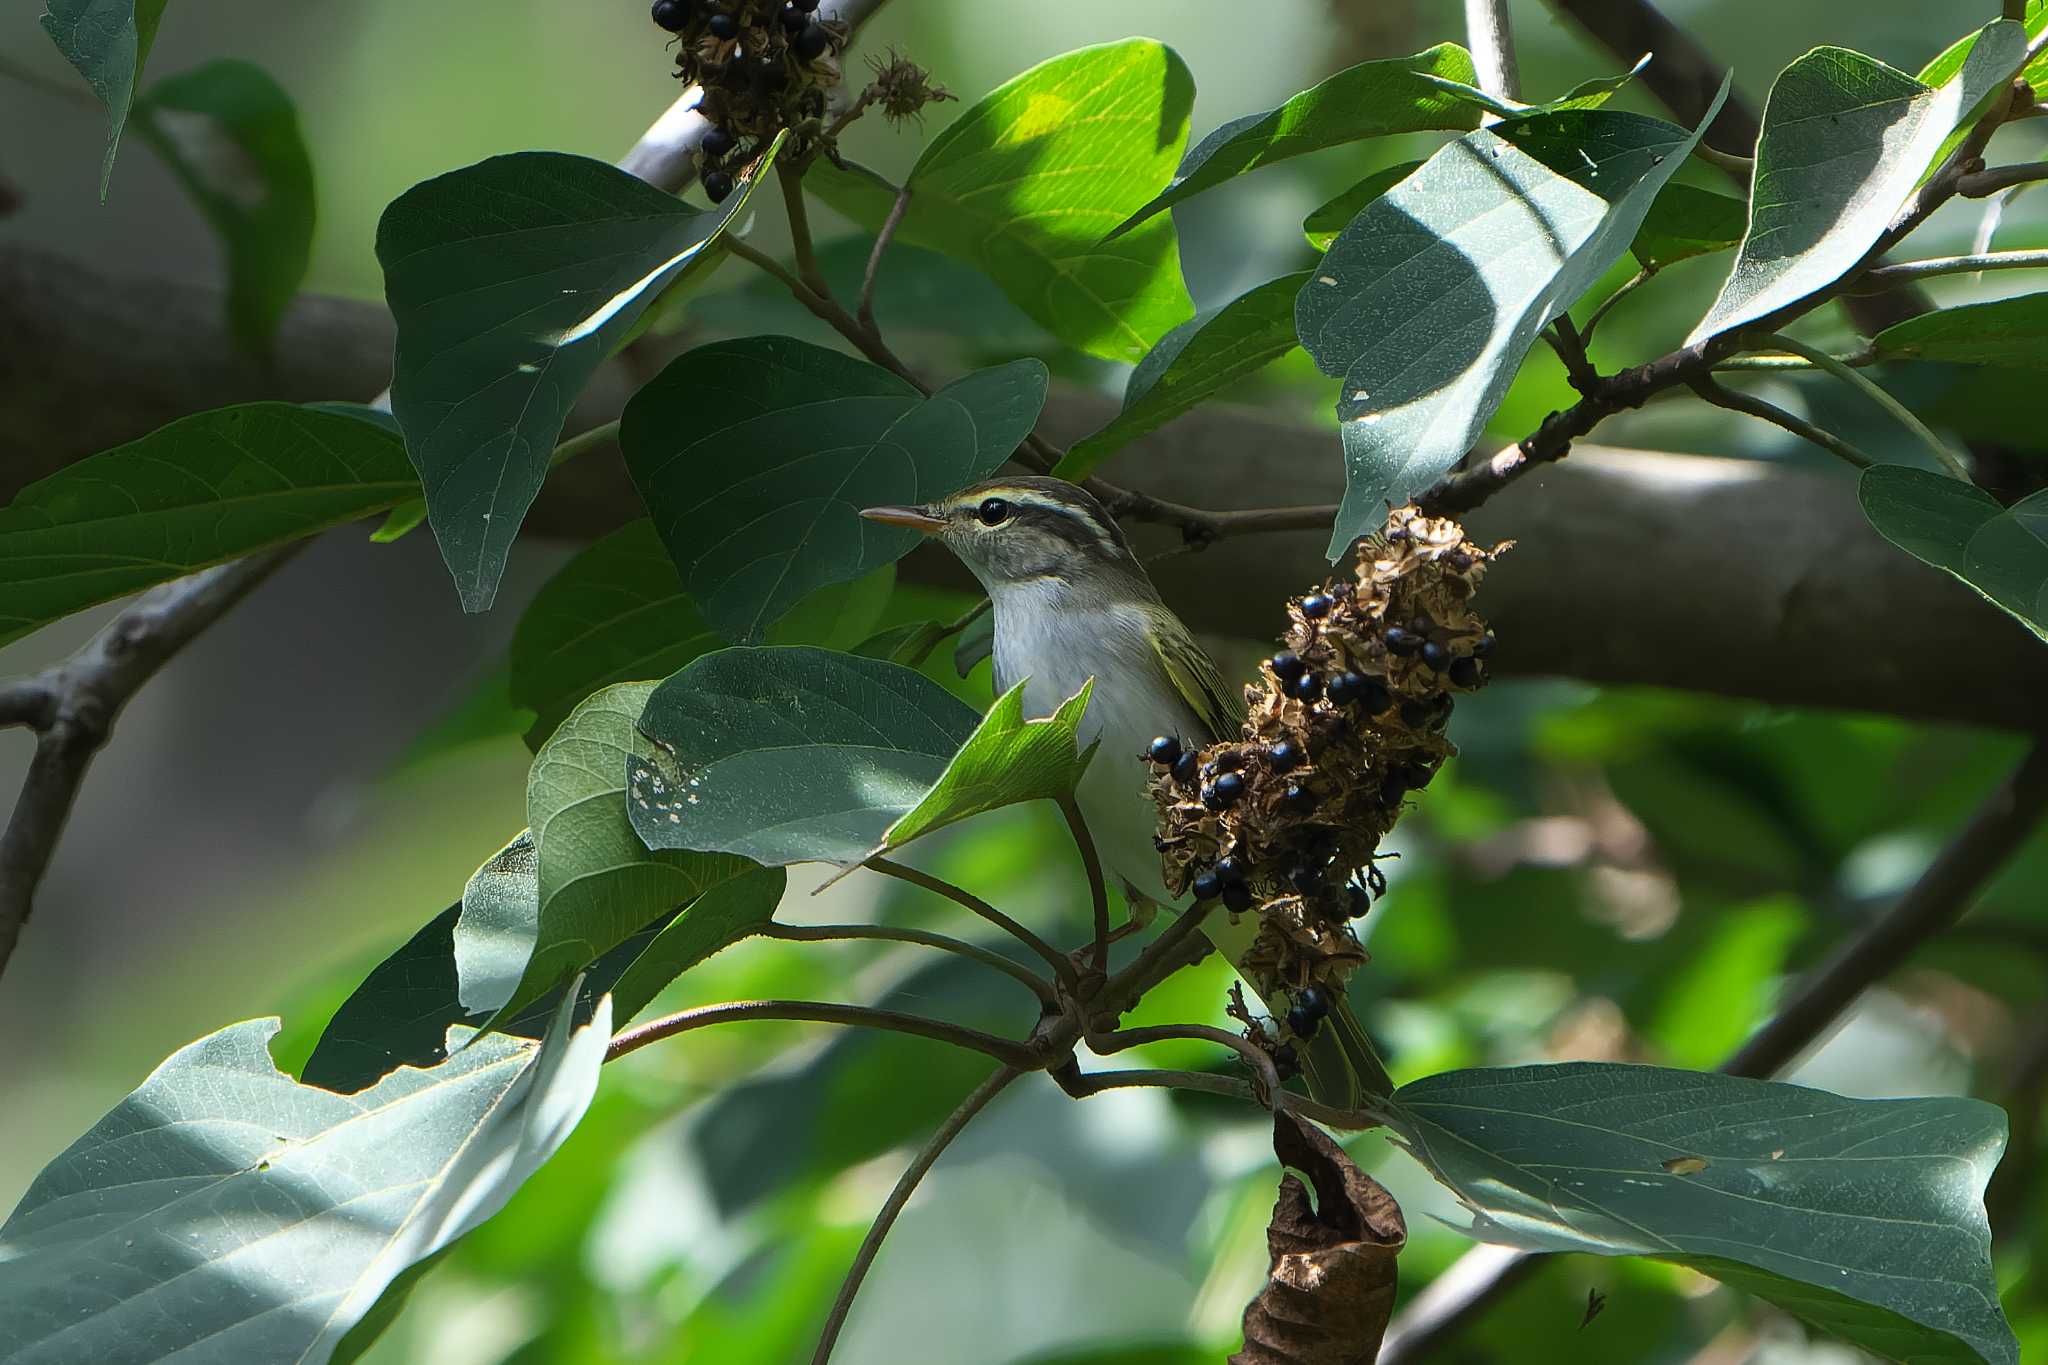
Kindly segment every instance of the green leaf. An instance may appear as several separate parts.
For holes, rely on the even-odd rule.
[[[1836,47],[1817,47],[1779,73],[1767,101],[1757,150],[1748,231],[1719,297],[1686,344],[1750,324],[1831,284],[1867,254],[1938,157],[1947,138],[2018,71],[2026,40],[2019,24],[2001,20],[1984,28],[1955,77],[1936,89],[1862,54]]]
[[[279,403],[255,403],[182,418],[132,443],[99,453],[26,487],[0,515],[0,645],[68,614],[388,508],[419,490],[398,440],[361,419]]]
[[[1872,342],[1877,357],[1888,360],[1914,359],[2037,370],[2048,367],[2048,292],[1948,308],[1920,315],[1885,329]]]
[[[956,675],[963,680],[983,661],[992,659],[994,644],[994,614],[992,610],[982,612],[962,630],[956,642],[954,661]]]
[[[645,927],[717,885],[751,870],[742,859],[676,851],[649,851],[627,818],[626,777],[628,761],[648,762],[654,748],[635,726],[654,689],[653,683],[625,683],[606,688],[579,705],[536,756],[528,781],[528,820],[533,833],[537,904],[531,952],[509,997],[495,1000],[502,977],[493,975],[489,990],[466,970],[463,981],[464,1005],[494,1007],[507,1019]],[[494,924],[513,923],[522,903],[494,891],[501,911]],[[472,894],[466,891],[464,921],[469,919]]]
[[[1167,185],[1185,142],[1195,86],[1179,55],[1153,40],[1136,38],[1072,51],[1032,67],[973,105],[928,145],[906,181],[911,196],[896,239],[946,254],[980,269],[1031,317],[1069,345],[1102,358],[1135,362],[1164,334],[1194,313],[1180,270],[1177,238],[1170,220],[1156,221],[1108,242],[1103,238]],[[870,231],[877,231],[893,206],[895,191],[878,178],[820,162],[807,175],[806,186]]]
[[[244,61],[217,60],[154,84],[132,108],[137,132],[166,162],[224,243],[228,265],[227,316],[232,335],[252,355],[267,355],[283,313],[305,277],[316,219],[313,167],[289,96],[264,70]]]
[[[1626,250],[1658,193],[1701,136],[1644,116],[1603,110],[1538,113],[1472,133],[1438,151],[1425,165],[1367,207],[1337,238],[1297,300],[1297,323],[1302,343],[1324,373],[1343,378],[1338,407],[1348,484],[1329,548],[1332,559],[1383,520],[1386,502],[1399,503],[1449,470],[1477,441],[1543,327],[1603,275]],[[1725,88],[1701,124],[1702,130],[1719,109]]]
[[[733,640],[755,640],[811,589],[860,576],[901,557],[923,539],[915,532],[865,521],[857,514],[865,506],[930,500],[983,477],[1009,457],[1032,429],[1046,396],[1044,365],[1029,359],[968,375],[926,399],[904,381],[866,362],[785,337],[752,337],[700,347],[678,358],[628,402],[619,436],[629,469],[688,590],[714,628]]]
[[[1981,489],[1953,478],[1906,466],[1882,465],[1864,471],[1859,483],[1859,497],[1867,519],[1888,541],[1923,562],[1946,571],[2007,612],[2048,642],[2048,492],[2038,492],[2007,509]]]
[[[1421,161],[1404,161],[1375,171],[1316,209],[1303,220],[1303,230],[1311,245],[1319,251],[1326,251],[1338,234],[1372,202],[1386,193],[1423,165]]]
[[[1311,274],[1305,270],[1269,281],[1169,332],[1136,367],[1128,381],[1122,411],[1106,427],[1074,444],[1053,471],[1057,476],[1079,482],[1125,445],[1187,411],[1296,347],[1293,301]]]
[[[613,991],[620,1023],[632,1019],[666,987],[691,968],[729,946],[762,930],[772,919],[786,888],[787,874],[782,868],[754,868],[707,890],[657,932],[621,974]]]
[[[804,647],[730,648],[700,657],[654,690],[639,724],[649,740],[630,767],[632,827],[649,849],[724,852],[772,865],[811,861],[851,864],[866,859],[897,820],[918,806],[977,727],[974,711],[919,673],[886,662]]]
[[[1953,43],[1919,72],[1917,78],[1923,84],[1934,87],[1944,84],[1962,70],[1981,34],[1971,32]],[[2048,0],[2027,0],[2023,22],[2026,37],[2031,41],[2048,31]],[[2018,75],[2039,90],[2048,82],[2048,52],[2043,52],[2030,60]]]
[[[267,1050],[275,1019],[236,1024],[181,1050],[42,1172],[0,1232],[0,1332],[14,1365],[177,1358],[195,1365],[263,1360],[326,1362],[393,1281],[494,1214],[572,1131],[594,1094],[612,1020],[608,1004],[574,1029],[567,1001],[543,1045],[497,1037],[478,1040],[432,1070],[401,1069],[353,1098],[298,1083],[277,1070]]]
[[[1996,1107],[1968,1098],[1853,1100],[1793,1085],[1650,1067],[1578,1063],[1447,1072],[1400,1088],[1386,1117],[1402,1143],[1476,1214],[1478,1237],[1533,1249],[1656,1257],[1722,1277],[1891,1360],[2015,1362],[2017,1346],[1998,1308],[1982,1193],[2007,1139],[2005,1117]]]
[[[1646,269],[1657,270],[1691,257],[1728,249],[1740,243],[1747,226],[1748,206],[1740,199],[1680,183],[1670,183],[1658,194],[1631,245],[1631,252]]]
[[[998,697],[984,719],[949,762],[941,775],[915,806],[890,825],[875,853],[893,850],[937,829],[1006,806],[1040,799],[1058,800],[1071,795],[1100,743],[1099,738],[1081,749],[1077,733],[1094,686],[1092,678],[1076,695],[1063,702],[1049,718],[1026,720],[1023,714],[1023,682]]]
[[[109,112],[109,132],[100,181],[100,196],[105,200],[121,135],[145,64],[159,26],[166,0],[48,0],[40,23],[61,54],[85,79]]]
[[[1186,154],[1168,187],[1119,225],[1111,235],[1121,234],[1157,213],[1232,178],[1288,158],[1373,137],[1427,130],[1467,130],[1477,126],[1480,116],[1462,96],[1440,88],[1439,81],[1467,88],[1476,77],[1470,54],[1456,44],[1444,43],[1408,57],[1360,63],[1336,74],[1269,111],[1243,116],[1219,127]]]
[[[935,620],[923,620],[904,623],[889,627],[872,635],[855,646],[850,652],[864,657],[885,660],[915,668],[945,637],[945,625]]]
[[[432,1065],[444,1059],[447,1030],[451,1024],[481,1022],[460,1008],[453,948],[453,931],[463,906],[458,902],[438,915],[371,972],[331,1017],[300,1074],[303,1083],[339,1093],[359,1092],[400,1065]]]
[[[375,244],[398,333],[391,404],[425,488],[431,524],[467,611],[488,609],[526,511],[541,487],[568,411],[586,382],[651,301],[748,204],[752,179],[715,211],[700,212],[605,162],[557,153],[528,152],[496,157],[416,185],[386,207]]]

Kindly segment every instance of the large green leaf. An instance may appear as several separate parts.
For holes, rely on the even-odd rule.
[[[1980,34],[1972,32],[1953,43],[1918,73],[1917,79],[1928,87],[1944,84],[1959,72],[1974,49]],[[2048,31],[2048,0],[2026,0],[2023,23],[2027,38],[2032,41]],[[2038,91],[2048,84],[2048,50],[2035,55],[2018,75],[2027,81]]]
[[[1817,47],[1779,73],[1767,100],[1756,155],[1748,230],[1719,297],[1688,339],[1689,345],[1757,321],[1834,282],[1868,253],[1937,158],[1950,135],[2017,72],[2027,40],[2020,24],[2001,19],[1982,30],[1955,77],[1934,89],[1870,57],[1839,47]]]
[[[109,132],[100,181],[101,199],[105,199],[119,142],[146,61],[159,26],[166,0],[48,0],[40,23],[65,59],[83,76],[109,112]]]
[[[280,403],[259,403],[220,409],[180,419],[138,440],[91,457],[26,487],[0,515],[0,645],[70,613],[382,510],[417,492],[419,486],[397,439],[367,421]]]
[[[1478,439],[1541,330],[1622,257],[1662,186],[1697,143],[1701,134],[1638,115],[1600,109],[1538,113],[1475,132],[1441,149],[1420,168],[1372,203],[1340,234],[1298,297],[1297,321],[1301,342],[1324,372],[1344,380],[1337,408],[1346,460],[1347,489],[1330,544],[1332,559],[1382,521],[1387,501],[1399,503],[1446,472]],[[1718,111],[1725,89],[1700,125],[1702,130]]]
[[[267,1050],[275,1019],[236,1024],[181,1050],[42,1172],[0,1232],[0,1333],[12,1365],[179,1360],[201,1365],[265,1361],[325,1362],[396,1279],[494,1214],[571,1133],[593,1096],[612,1021],[608,1004],[575,1029],[567,1001],[542,1045],[499,1037],[478,1040],[430,1070],[401,1069],[355,1097],[302,1085],[277,1070]]]
[[[1125,444],[1164,424],[1296,347],[1294,300],[1310,273],[1300,272],[1269,281],[1169,332],[1134,369],[1127,384],[1122,411],[1105,428],[1075,443],[1053,471],[1061,477],[1080,481]]]
[[[1422,166],[1421,161],[1405,161],[1378,169],[1321,205],[1305,218],[1302,225],[1305,236],[1317,251],[1326,251],[1339,233],[1370,204]]]
[[[167,163],[223,241],[228,265],[227,317],[232,333],[243,347],[259,355],[267,353],[283,313],[305,277],[316,219],[313,169],[290,97],[264,70],[246,62],[225,59],[214,61],[154,84],[132,108],[137,132]]]
[[[708,889],[650,937],[621,974],[612,991],[621,1023],[632,1018],[673,981],[704,960],[770,924],[786,888],[787,874],[782,868],[753,868]]]
[[[2048,368],[2048,292],[1931,311],[1884,329],[1872,342],[1876,355],[1887,360],[1926,360],[2038,370]]]
[[[632,827],[650,849],[723,852],[774,865],[811,861],[856,864],[872,854],[892,824],[918,806],[978,725],[975,713],[929,678],[889,662],[805,647],[731,648],[700,657],[654,690],[639,723],[648,739],[630,765]]]
[[[1243,116],[1220,126],[1186,154],[1168,187],[1119,225],[1115,233],[1124,232],[1158,212],[1239,175],[1296,156],[1368,138],[1424,130],[1467,130],[1478,126],[1480,111],[1462,98],[1424,78],[1428,75],[1463,86],[1477,79],[1469,52],[1446,42],[1409,57],[1365,62],[1345,69],[1269,111]]]
[[[1868,520],[1887,540],[1924,562],[1948,572],[2048,641],[2048,492],[2036,493],[2007,509],[1981,489],[1954,478],[1910,467],[1883,465],[1864,471],[1859,483],[1859,498]]]
[[[1653,1256],[1724,1278],[1889,1359],[2016,1362],[2017,1346],[1998,1308],[1982,1194],[2006,1142],[2006,1118],[1996,1107],[1968,1098],[1859,1101],[1787,1084],[1649,1067],[1576,1063],[1446,1072],[1403,1087],[1394,1095],[1386,1117],[1402,1142],[1474,1212],[1480,1237],[1538,1250]]]
[[[907,179],[910,199],[897,239],[949,255],[982,269],[1024,311],[1067,344],[1108,359],[1136,362],[1165,333],[1192,315],[1171,220],[1161,219],[1108,242],[1102,239],[1167,185],[1184,146],[1195,86],[1179,55],[1153,40],[1136,38],[1072,51],[1030,68],[970,107],[928,145]],[[871,231],[877,231],[893,205],[895,191],[874,177],[820,162],[807,175],[806,186]]]
[[[735,640],[759,640],[773,622],[813,588],[858,577],[902,557],[922,539],[916,532],[864,521],[862,507],[929,500],[985,476],[1008,458],[1031,431],[1044,401],[1047,381],[1044,365],[1028,359],[968,375],[927,398],[882,368],[792,338],[767,336],[710,344],[680,356],[631,400],[623,417],[620,440],[630,469],[683,581],[713,627]]]
[[[1081,748],[1077,736],[1093,687],[1092,679],[1079,693],[1063,702],[1050,717],[1027,720],[1023,714],[1023,682],[1003,694],[918,803],[889,826],[877,852],[894,849],[943,827],[1004,806],[1042,799],[1057,800],[1070,796],[1099,745],[1099,739]]]
[[[556,153],[528,152],[496,157],[416,185],[386,207],[375,243],[398,332],[391,405],[425,489],[429,519],[467,611],[490,607],[511,545],[543,481],[569,408],[599,364],[628,333],[645,308],[747,204],[754,181],[747,182],[716,210],[701,212],[602,161]]]
[[[1746,230],[1748,211],[1743,200],[1680,183],[1670,183],[1658,194],[1631,244],[1631,252],[1646,269],[1656,270],[1689,258],[1732,248],[1740,242]]]

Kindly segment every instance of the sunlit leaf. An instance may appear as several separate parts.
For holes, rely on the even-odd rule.
[[[2048,368],[2048,292],[1931,311],[1884,329],[1871,343],[1877,356],[1888,360],[1914,359],[2037,370]]]
[[[1946,571],[2007,612],[2048,642],[2048,492],[2036,493],[2007,508],[1983,490],[1954,478],[1910,467],[1884,465],[1864,471],[1859,484],[1859,497],[1868,520],[1887,540],[1921,561]]]
[[[1093,688],[1092,679],[1079,693],[1063,702],[1049,718],[1027,720],[1023,714],[1023,682],[996,699],[991,709],[918,803],[889,826],[877,852],[894,849],[950,824],[1005,806],[1040,799],[1055,800],[1070,796],[1093,755],[1100,739],[1082,747],[1077,734]]]
[[[40,23],[66,61],[81,73],[109,113],[109,131],[100,180],[100,196],[105,199],[121,135],[166,5],[166,0],[47,0]]]
[[[1659,269],[1691,257],[1729,249],[1741,241],[1747,226],[1748,207],[1740,199],[1680,183],[1670,183],[1658,194],[1631,245],[1631,253],[1647,269]]]
[[[1311,245],[1319,251],[1326,251],[1339,233],[1370,204],[1405,179],[1424,163],[1418,161],[1404,161],[1375,171],[1313,211],[1303,221],[1303,230]]]

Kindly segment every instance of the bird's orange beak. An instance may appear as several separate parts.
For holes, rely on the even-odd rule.
[[[944,529],[947,523],[945,518],[933,515],[925,508],[913,506],[880,506],[863,509],[858,515],[866,519],[889,525],[911,528],[927,535],[935,534]]]

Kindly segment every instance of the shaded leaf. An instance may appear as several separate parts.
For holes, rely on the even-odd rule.
[[[912,809],[897,819],[887,830],[876,853],[892,850],[945,826],[1008,805],[1041,799],[1057,800],[1071,795],[1100,742],[1099,738],[1082,749],[1077,734],[1093,689],[1092,678],[1076,695],[1063,702],[1050,717],[1027,720],[1023,714],[1023,682],[998,697],[983,720],[948,763],[943,773]]]
[[[1531,113],[1599,108],[1633,80],[1652,59],[1647,53],[1629,70],[1610,77],[1589,79],[1574,87],[1564,96],[1534,104],[1500,97],[1473,83],[1471,78],[1461,80],[1432,74],[1423,78],[1431,86],[1461,101],[1504,118],[1517,118]]]
[[[402,1069],[354,1098],[299,1084],[277,1070],[267,1051],[275,1019],[236,1024],[178,1051],[96,1126],[46,1167],[0,1232],[0,1332],[16,1365],[179,1359],[198,1365],[259,1360],[327,1361],[394,1280],[494,1214],[572,1131],[593,1096],[612,1021],[605,1004],[583,1028],[574,1028],[566,1004],[543,1043],[483,1038],[430,1070]]]
[[[1188,70],[1174,51],[1150,39],[1130,39],[1072,51],[1028,69],[970,107],[929,144],[907,178],[911,197],[896,239],[947,254],[984,272],[1027,314],[1068,345],[1103,358],[1136,362],[1165,333],[1192,315],[1172,223],[1162,219],[1107,242],[1103,238],[1166,186],[1184,146],[1194,90]],[[896,192],[877,177],[824,163],[813,166],[805,185],[869,231],[877,231],[892,207]]]
[[[1240,117],[1220,126],[1186,154],[1168,187],[1115,228],[1114,237],[1157,213],[1232,178],[1288,158],[1373,137],[1425,130],[1468,130],[1478,125],[1479,115],[1460,94],[1442,89],[1441,81],[1465,90],[1476,77],[1469,52],[1448,42],[1408,57],[1364,62],[1337,73],[1272,110]]]
[[[1053,472],[1059,477],[1080,481],[1125,444],[1163,425],[1296,347],[1293,300],[1310,275],[1305,270],[1270,281],[1170,331],[1136,366],[1127,384],[1122,411],[1107,426],[1073,445]]]
[[[631,1019],[684,972],[725,948],[761,930],[771,921],[786,887],[787,874],[782,868],[754,868],[707,890],[653,935],[621,974],[613,990],[620,1023]]]
[[[1935,89],[1860,53],[1837,47],[1817,47],[1779,73],[1767,100],[1756,155],[1748,230],[1719,297],[1686,344],[1748,325],[1834,282],[1870,250],[1937,158],[1949,136],[2018,70],[2026,40],[2020,25],[2003,19],[1983,29],[1955,77]]]
[[[1731,248],[1740,242],[1746,230],[1748,210],[1743,200],[1680,183],[1670,183],[1659,193],[1631,244],[1631,252],[1646,269],[1660,269],[1685,259]]]
[[[1332,559],[1383,521],[1386,502],[1400,502],[1446,472],[1476,442],[1543,327],[1597,280],[1623,254],[1664,183],[1697,144],[1700,135],[1642,115],[1595,110],[1540,113],[1472,133],[1446,147],[1366,209],[1339,235],[1297,300],[1297,325],[1303,343],[1324,373],[1343,379],[1338,408],[1348,487],[1329,546]],[[1719,109],[1725,88],[1701,124],[1702,130]]]
[[[964,680],[979,663],[992,658],[994,641],[994,619],[992,610],[982,612],[961,631],[954,650],[954,664],[957,676]]]
[[[488,609],[525,513],[540,488],[570,406],[599,364],[628,333],[644,308],[746,205],[759,171],[715,211],[698,211],[608,163],[557,153],[528,152],[496,157],[416,185],[388,206],[379,222],[376,247],[398,333],[391,404],[425,488],[429,519],[467,611]]]
[[[639,721],[650,743],[631,762],[631,826],[650,849],[732,853],[771,865],[813,861],[853,864],[867,858],[894,822],[917,806],[976,728],[976,713],[923,675],[887,662],[805,647],[730,648],[700,657],[654,690]]]
[[[1871,343],[1878,357],[1889,360],[1915,359],[2038,370],[2048,367],[2048,292],[1953,307],[1926,313],[1884,329]]]
[[[1317,208],[1303,220],[1303,230],[1311,245],[1319,251],[1326,251],[1339,233],[1369,204],[1403,181],[1424,163],[1418,161],[1404,161],[1375,171]]]
[[[400,1065],[430,1066],[444,1059],[447,1030],[454,1023],[479,1023],[459,1007],[452,935],[462,908],[459,902],[443,911],[373,970],[332,1016],[300,1074],[303,1083],[340,1093],[357,1093]]]
[[[246,350],[259,355],[267,353],[285,309],[303,281],[311,251],[315,217],[313,169],[292,101],[262,68],[237,60],[217,60],[154,84],[132,108],[137,132],[167,163],[222,240],[228,265],[227,315],[231,333]]]
[[[1859,483],[1859,498],[1868,520],[1887,540],[1923,562],[1949,573],[2013,616],[2041,639],[2048,642],[2048,492],[2036,493],[2007,509],[1980,488],[1950,477],[1910,467],[1883,465],[1864,471]]]
[[[1529,1249],[1655,1256],[1725,1279],[1889,1359],[2015,1362],[2017,1347],[1997,1305],[1982,1193],[2007,1139],[2004,1115],[1992,1105],[1965,1098],[1857,1101],[1794,1085],[1648,1067],[1575,1063],[1446,1072],[1403,1087],[1393,1097],[1386,1119],[1405,1145],[1475,1213],[1477,1236]]]
[[[884,660],[916,668],[945,637],[945,624],[935,620],[922,620],[895,625],[878,632],[856,645],[850,652],[865,657]]]
[[[257,403],[208,411],[176,421],[138,440],[87,458],[25,488],[0,515],[0,645],[76,611],[385,509],[419,489],[399,441],[365,420],[281,403]]]
[[[630,401],[622,418],[621,444],[630,470],[688,590],[712,626],[732,640],[755,640],[811,589],[856,577],[898,559],[922,540],[917,532],[862,520],[862,507],[931,500],[986,475],[1009,457],[1032,429],[1046,395],[1044,365],[1029,359],[967,375],[928,398],[880,367],[786,337],[754,337],[700,347],[676,359]]]
[[[1392,1196],[1365,1173],[1331,1137],[1285,1112],[1274,1113],[1274,1149],[1282,1164],[1307,1175],[1316,1195],[1313,1204],[1300,1177],[1284,1172],[1266,1236],[1271,1260],[1268,1282],[1246,1308],[1243,1320],[1245,1346],[1229,1358],[1233,1365],[1347,1365],[1375,1359],[1395,1302],[1399,1255],[1406,1242],[1405,1219]]]
[[[139,81],[162,17],[167,0],[48,0],[40,23],[61,54],[86,80],[109,113],[109,131],[100,180],[101,200],[106,197],[116,153]]]

